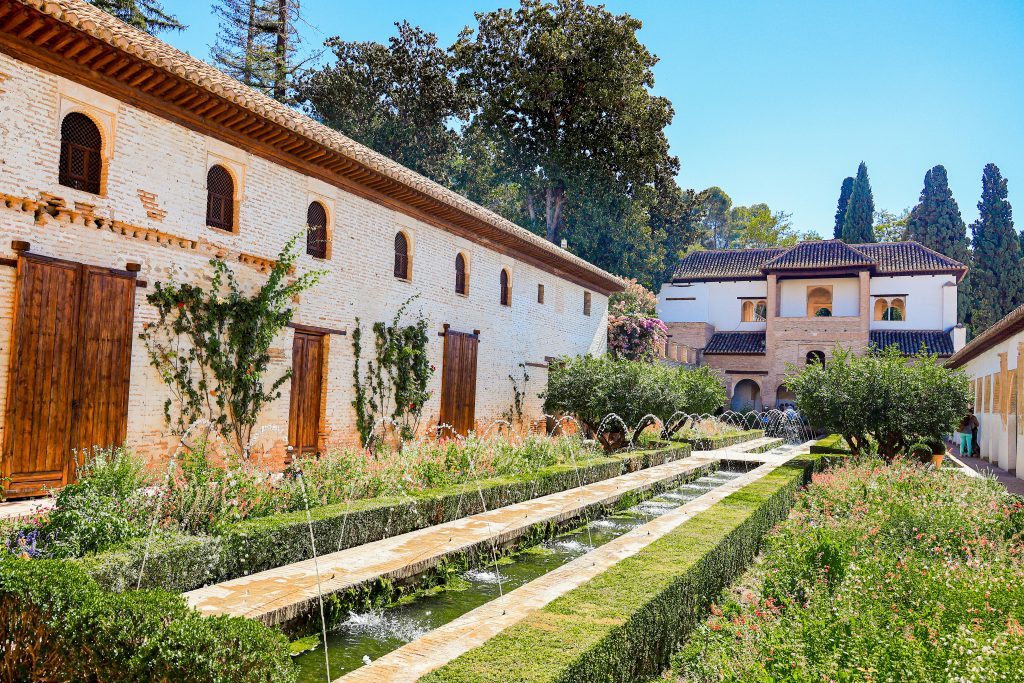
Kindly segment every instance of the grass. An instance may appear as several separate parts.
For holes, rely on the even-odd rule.
[[[736,586],[722,594],[711,615],[674,659],[670,679],[688,683],[719,681],[1017,681],[1024,666],[1024,516],[1021,505],[996,482],[902,462],[887,467],[876,461],[853,461],[819,475],[800,497],[791,516],[770,535],[760,561]]]
[[[706,601],[743,570],[756,552],[763,534],[788,511],[795,492],[816,459],[808,458],[783,466],[698,514],[646,548],[533,613],[499,635],[424,678],[428,683],[553,682],[645,681],[665,668],[675,643],[699,622]]]

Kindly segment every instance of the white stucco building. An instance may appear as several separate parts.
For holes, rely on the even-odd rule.
[[[1024,360],[1024,306],[1018,308],[978,336],[947,360],[947,367],[964,370],[971,380],[976,415],[979,421],[979,435],[981,457],[1003,469],[1016,473],[1017,478],[1024,478],[1024,438],[1019,438],[1024,421],[1021,417],[1021,403],[1019,398],[1024,380],[1021,364]]]
[[[312,225],[296,270],[326,269],[327,275],[297,302],[294,325],[274,342],[271,376],[294,368],[295,376],[260,420],[278,458],[287,445],[306,452],[355,442],[351,333],[357,317],[364,327],[364,348],[373,350],[371,323],[390,320],[401,305],[415,295],[411,310],[430,321],[429,357],[436,367],[423,427],[451,421],[461,432],[501,415],[514,401],[510,376],[527,364],[526,414],[538,416],[549,356],[605,352],[607,295],[621,288],[619,279],[398,164],[79,0],[0,2],[0,408],[0,464],[11,495],[27,495],[69,481],[73,474],[72,448],[123,442],[156,460],[166,458],[176,440],[164,425],[163,405],[168,395],[137,336],[156,314],[144,297],[157,281],[205,282],[212,257],[229,263],[246,286],[256,285],[288,239]]]
[[[817,357],[828,357],[837,343],[860,350],[897,344],[904,353],[914,353],[923,346],[941,356],[949,356],[965,342],[964,329],[957,325],[957,286],[967,272],[966,266],[914,242],[848,245],[838,240],[804,242],[789,248],[696,251],[679,262],[671,281],[663,285],[659,294],[658,315],[668,325],[672,344],[684,347],[686,359],[718,368],[725,374],[731,406],[735,409],[771,407],[795,398],[782,387],[788,364],[801,365]]]

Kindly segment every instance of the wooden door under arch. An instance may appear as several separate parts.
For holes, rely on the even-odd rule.
[[[441,436],[456,434],[464,436],[474,428],[477,364],[479,338],[477,334],[456,332],[447,329],[444,338],[444,354],[443,358],[440,424],[446,428],[438,431]]]

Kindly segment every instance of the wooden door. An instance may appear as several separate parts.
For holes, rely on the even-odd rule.
[[[129,379],[135,281],[132,274],[30,255],[19,257],[5,428],[3,471],[10,497],[36,495],[74,480],[75,466],[74,449],[119,446],[126,437],[128,385]]]
[[[289,443],[293,449],[293,455],[318,453],[320,436],[323,358],[323,335],[304,331],[296,330],[294,335],[289,426]]]
[[[445,334],[441,400],[440,423],[449,426],[455,433],[464,436],[474,428],[475,418],[476,373],[479,338],[474,334],[449,331]]]

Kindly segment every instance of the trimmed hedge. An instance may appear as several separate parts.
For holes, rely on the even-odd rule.
[[[125,594],[107,593],[76,563],[56,560],[0,559],[0,679],[7,681],[153,681],[242,683],[251,681],[294,682],[297,671],[290,659],[287,641],[282,634],[253,620],[235,617],[205,617],[190,609],[182,596],[160,591],[142,591]]]
[[[819,440],[809,448],[812,454],[838,454],[851,455],[852,451],[846,443],[841,434],[832,434]]]
[[[440,489],[427,490],[404,496],[388,496],[313,508],[310,512],[317,549],[322,554],[368,543],[478,513],[584,485],[687,457],[691,452],[689,446],[676,444],[672,447],[593,458],[576,468],[569,464],[556,465],[532,473],[494,478]],[[297,511],[241,521],[217,536],[172,535],[153,540],[146,561],[142,587],[184,592],[226,580],[308,559],[312,556],[306,511]],[[114,591],[134,590],[138,581],[146,539],[137,539],[122,549],[76,560],[103,586]]]
[[[684,438],[680,437],[677,441],[689,444],[693,450],[714,450],[728,447],[764,437],[764,430],[747,430],[728,435],[693,438]]]
[[[764,534],[789,513],[796,491],[820,459],[814,455],[795,459],[698,514],[646,548],[552,602],[480,646],[420,680],[430,683],[539,682],[577,683],[648,681],[665,668],[675,647],[702,619],[707,608],[723,587],[743,572],[759,549]]]

